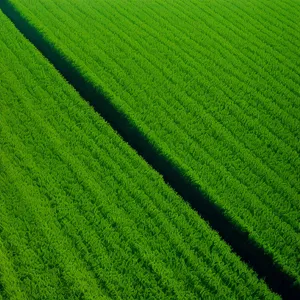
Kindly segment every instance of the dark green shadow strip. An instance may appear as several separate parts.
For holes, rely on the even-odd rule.
[[[243,232],[228,218],[223,214],[222,210],[213,204],[208,198],[204,197],[200,190],[181,174],[180,169],[175,166],[155,148],[141,132],[121,113],[113,106],[109,99],[105,98],[102,93],[83,77],[78,70],[49,43],[38,30],[29,23],[14,7],[8,0],[0,0],[0,9],[7,15],[17,28],[54,66],[63,76],[78,92],[112,127],[136,152],[164,177],[165,182],[169,184],[183,199],[189,203],[232,248],[234,252],[238,255],[258,274],[259,278],[263,278],[272,290],[280,295],[285,299],[300,299],[300,287],[294,284],[294,279],[284,272],[281,267],[274,263],[272,257],[266,253],[248,238],[248,233]]]

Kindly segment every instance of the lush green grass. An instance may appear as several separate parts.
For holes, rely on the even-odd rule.
[[[248,232],[251,239],[266,250],[284,270],[300,284],[300,230],[299,171],[300,167],[299,152],[300,79],[299,75],[300,55],[300,32],[297,27],[300,20],[300,1],[290,0],[279,1],[263,0],[199,1],[165,0],[145,1],[109,0],[89,1],[53,0],[38,0],[29,3],[24,0],[10,0],[30,22],[36,26],[57,49],[81,70],[82,74],[106,94],[114,105],[130,119],[165,156],[169,159],[243,230]]]
[[[163,299],[208,299],[212,298],[245,299],[274,299],[278,298],[230,249],[210,227],[178,196],[165,184],[160,175],[150,168],[89,106],[26,39],[22,36],[4,15],[0,13],[0,231],[0,297],[4,299]]]

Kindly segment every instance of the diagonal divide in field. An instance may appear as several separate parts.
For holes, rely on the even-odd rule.
[[[177,168],[152,145],[147,139],[128,119],[125,115],[119,112],[105,96],[81,75],[79,71],[48,42],[37,29],[30,25],[22,15],[6,0],[0,1],[0,7],[5,14],[9,17],[18,29],[54,66],[85,100],[89,102],[94,108],[130,146],[134,149],[155,169],[163,176],[165,181],[195,209],[220,235],[233,249],[238,255],[256,271],[260,278],[264,278],[265,280],[273,290],[288,299],[296,298],[299,293],[299,288],[293,285],[293,279],[282,271],[280,267],[273,263],[271,256],[267,254],[248,239],[248,234],[239,230],[223,212],[206,197],[202,195],[201,191],[183,176],[181,171]]]

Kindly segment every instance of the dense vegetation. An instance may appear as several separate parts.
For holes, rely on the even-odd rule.
[[[24,0],[10,0],[21,13],[66,57],[97,87],[103,91],[118,110],[127,115],[151,142],[227,215],[242,230],[248,232],[251,239],[273,257],[274,261],[293,277],[296,283],[300,284],[300,230],[299,171],[300,167],[299,152],[300,79],[299,75],[300,55],[300,32],[296,26],[300,19],[300,2],[293,0],[274,1],[270,0],[195,1],[171,0],[139,1],[116,0],[81,1],[61,0],[38,0],[31,2]]]
[[[165,184],[160,175],[150,168],[73,89],[42,56],[16,29],[4,15],[0,13],[0,229],[0,298],[7,299],[165,299],[227,298],[232,299],[274,299],[278,298],[230,249],[210,227],[178,196]]]

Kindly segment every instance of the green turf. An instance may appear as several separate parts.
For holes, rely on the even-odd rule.
[[[19,32],[4,15],[0,13],[0,229],[0,298],[7,299],[175,299],[225,299],[277,299],[262,280],[258,280],[256,274],[233,253],[228,245],[170,188],[165,184],[160,175],[150,168],[93,110]]]
[[[243,0],[185,1],[181,0],[129,1],[125,0],[105,1],[38,0],[31,2],[24,0],[10,0],[25,17],[42,32],[51,43],[80,70],[82,74],[109,97],[111,102],[135,124],[152,143],[167,157],[203,192],[242,230],[248,232],[251,239],[268,253],[299,285],[300,281],[300,250],[299,151],[300,79],[299,75],[300,55],[300,32],[297,25],[300,21],[300,2],[295,0],[274,1],[268,0]]]

